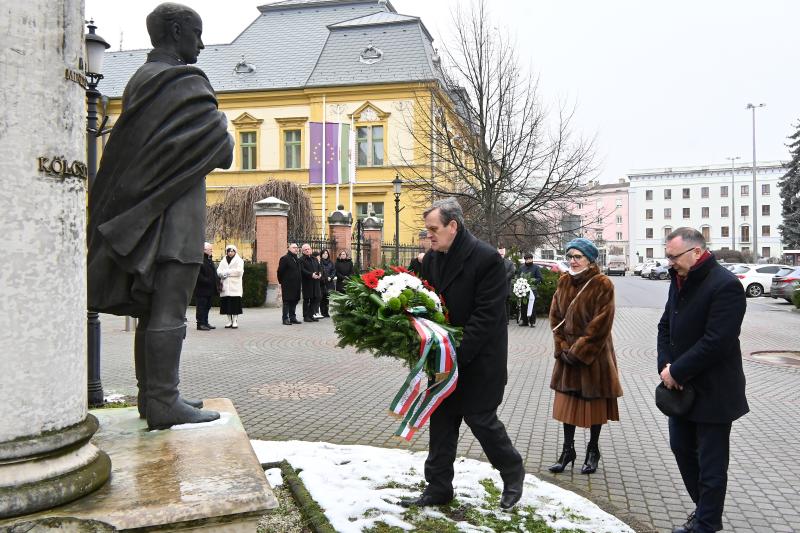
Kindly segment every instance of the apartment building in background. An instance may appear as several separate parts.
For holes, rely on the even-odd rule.
[[[782,221],[778,180],[788,171],[784,162],[764,162],[756,165],[756,186],[753,190],[753,165],[716,165],[646,170],[629,173],[629,232],[630,236],[629,263],[635,264],[649,258],[661,258],[665,256],[665,238],[673,229],[683,226],[694,227],[703,233],[710,249],[733,249],[767,258],[782,257],[781,237],[778,228]],[[756,237],[757,249],[753,249]]]

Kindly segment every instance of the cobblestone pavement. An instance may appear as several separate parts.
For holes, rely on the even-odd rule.
[[[208,333],[189,328],[182,361],[182,392],[189,397],[227,397],[233,400],[251,439],[320,441],[425,450],[428,431],[418,434],[410,446],[391,436],[396,422],[386,414],[389,403],[407,372],[395,361],[337,348],[331,321],[283,327],[278,309],[246,309],[237,330],[223,329],[220,317],[211,317],[219,328]],[[639,531],[666,531],[683,521],[693,505],[685,491],[668,444],[666,419],[654,406],[653,390],[657,382],[655,348],[656,325],[662,310],[655,308],[619,307],[613,333],[625,395],[620,400],[620,422],[607,425],[599,438],[602,457],[598,472],[590,476],[580,475],[581,451],[574,471],[551,475],[545,468],[556,460],[561,444],[561,426],[551,418],[552,396],[549,385],[552,365],[550,330],[540,322],[536,329],[510,325],[509,381],[499,415],[526,461],[527,472],[581,493],[634,526]],[[744,364],[751,412],[733,425],[728,492],[724,521],[726,531],[782,532],[800,531],[800,495],[796,488],[800,474],[800,453],[798,435],[800,427],[800,369],[766,364],[747,357]],[[799,349],[800,314],[768,301],[762,305],[749,305],[742,336],[743,352]],[[133,333],[124,331],[125,318],[103,315],[102,379],[106,392],[135,393],[132,363]],[[459,446],[460,455],[486,460],[478,443],[464,426]],[[586,446],[588,431],[577,430],[576,447]]]

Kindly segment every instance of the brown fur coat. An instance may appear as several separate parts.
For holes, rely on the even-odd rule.
[[[554,390],[579,396],[585,399],[622,397],[622,389],[619,381],[617,365],[612,339],[612,327],[615,313],[614,286],[607,276],[601,274],[596,264],[591,264],[587,270],[576,276],[565,273],[559,279],[550,310],[550,321],[552,329],[566,318],[563,324],[554,331],[554,355],[556,360],[550,386]],[[572,365],[564,362],[559,355],[564,350],[568,351],[568,357],[577,364]],[[590,283],[567,311],[580,289],[591,279]]]

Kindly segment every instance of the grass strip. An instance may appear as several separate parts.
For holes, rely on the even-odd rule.
[[[276,468],[280,469],[285,484],[287,484],[292,495],[301,513],[305,519],[307,526],[315,533],[336,533],[336,531],[330,523],[320,506],[312,497],[306,488],[293,467],[285,460],[279,462],[261,463],[262,467],[265,471],[269,469]]]

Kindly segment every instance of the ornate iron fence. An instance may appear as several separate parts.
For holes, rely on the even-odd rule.
[[[287,242],[287,248],[289,243],[297,243],[299,247],[305,244],[309,244],[313,251],[320,251],[324,249],[329,250],[331,256],[333,257],[336,244],[336,242],[333,236],[315,235],[307,236],[289,236]]]
[[[399,249],[399,259],[396,263],[399,266],[403,266],[407,267],[411,261],[413,259],[421,252],[425,250],[418,244],[400,244]],[[395,255],[396,248],[394,243],[388,243],[384,242],[381,247],[381,264],[395,264]]]

